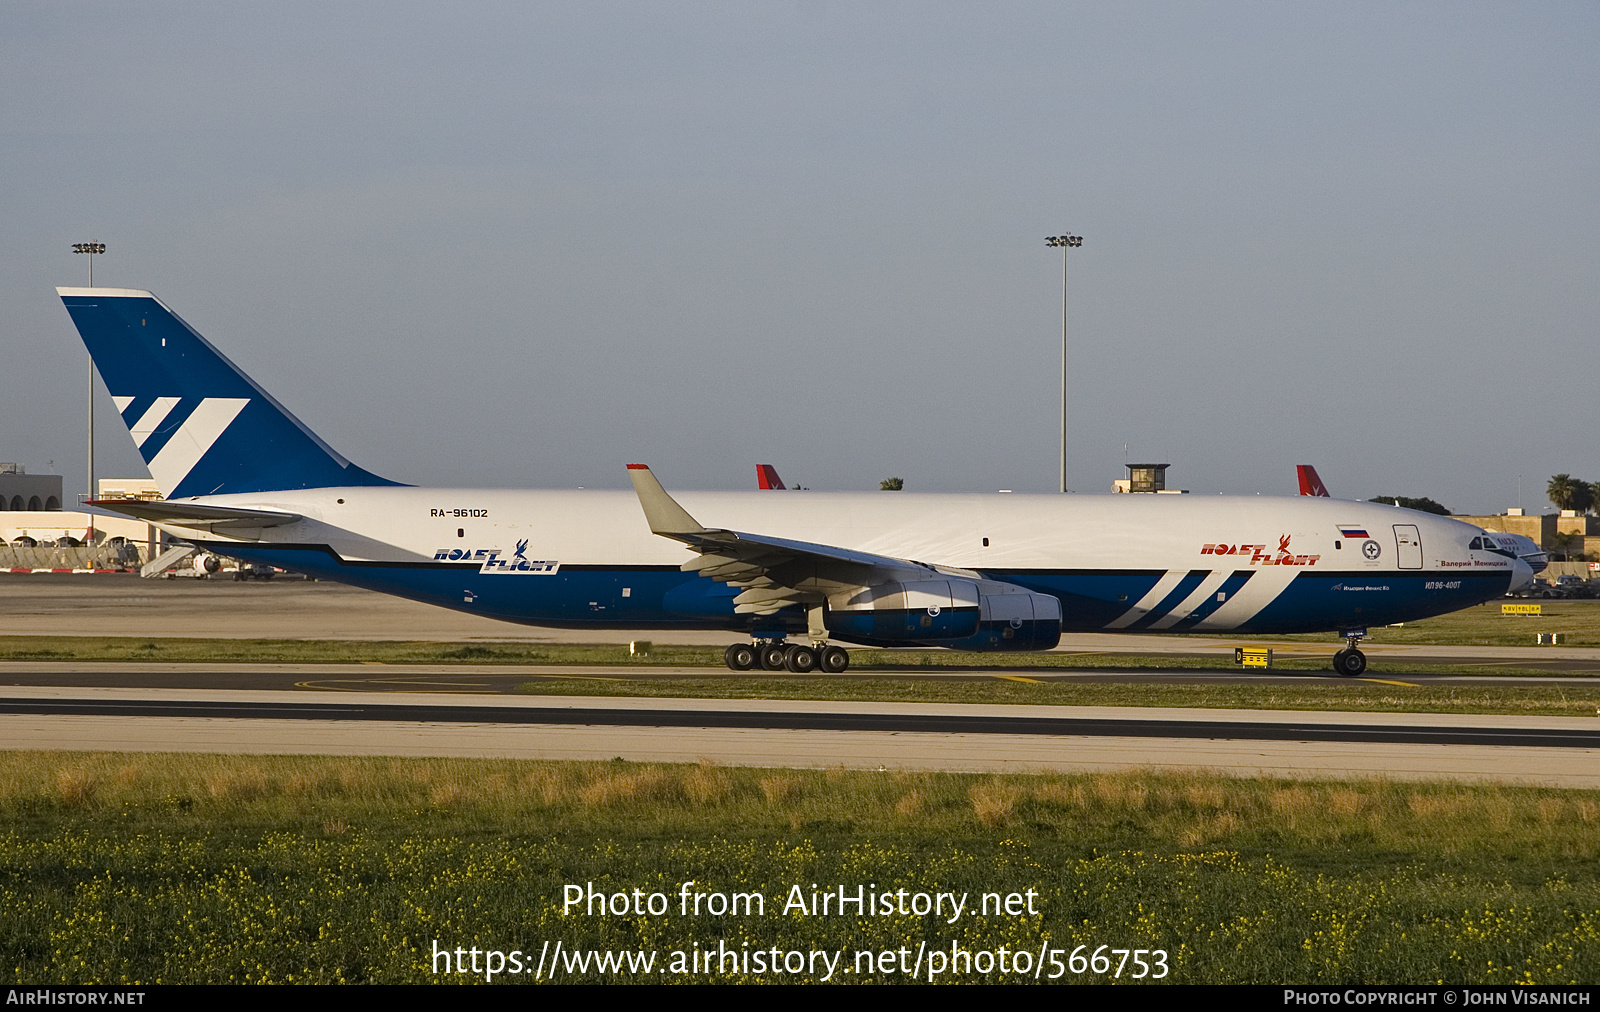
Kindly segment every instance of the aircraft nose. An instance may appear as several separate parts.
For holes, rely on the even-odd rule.
[[[1515,559],[1513,563],[1511,580],[1507,590],[1512,593],[1533,583],[1535,572],[1529,564],[1521,559]]]

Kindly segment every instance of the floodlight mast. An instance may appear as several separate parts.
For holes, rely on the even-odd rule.
[[[1065,234],[1046,238],[1047,247],[1063,249],[1062,326],[1061,382],[1059,489],[1062,493],[1067,492],[1067,441],[1068,425],[1067,402],[1067,292],[1067,249],[1081,247],[1084,241],[1081,236]]]
[[[93,256],[106,253],[106,244],[98,242],[75,243],[72,248],[76,254],[90,254],[89,267],[89,287],[94,287],[93,280]]]
[[[95,495],[94,408],[95,380],[95,368],[91,358],[89,370],[87,441],[87,498],[93,499]],[[89,287],[93,288],[93,270],[94,256],[106,253],[106,244],[99,242],[74,243],[72,247],[75,254],[87,254],[89,258]],[[88,543],[92,545],[95,539],[95,530],[91,512],[86,536]]]

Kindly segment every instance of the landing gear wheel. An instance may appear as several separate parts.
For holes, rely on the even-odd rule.
[[[822,671],[829,674],[836,674],[844,672],[849,667],[849,655],[846,649],[831,645],[823,648],[819,656],[819,666]]]
[[[1367,670],[1367,659],[1361,651],[1356,649],[1345,649],[1339,651],[1334,655],[1333,664],[1335,672],[1344,677],[1356,677],[1361,675]]]
[[[726,648],[724,656],[727,667],[735,671],[748,671],[756,665],[758,659],[754,645],[745,643],[735,643]]]
[[[782,642],[767,642],[760,644],[756,647],[760,666],[763,670],[776,671],[785,669],[786,647]]]
[[[788,671],[796,673],[808,673],[816,669],[817,663],[817,651],[812,647],[800,644],[792,644],[786,648],[784,666]]]

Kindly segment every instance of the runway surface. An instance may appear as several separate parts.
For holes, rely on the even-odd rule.
[[[1137,766],[1302,777],[1495,780],[1567,787],[1600,787],[1600,723],[1590,718],[961,704],[399,694],[101,688],[11,688],[0,698],[0,742],[5,748],[209,752],[261,754],[432,755],[692,762],[707,758],[729,765],[997,770],[1113,770]]]
[[[1483,719],[1475,726],[1354,722],[1328,713],[1271,720],[1224,720],[1207,714],[1201,719],[1084,717],[1058,707],[1000,715],[959,711],[917,713],[882,707],[867,711],[845,709],[830,701],[827,709],[792,710],[770,701],[760,701],[758,710],[713,699],[691,709],[603,697],[604,705],[532,705],[504,707],[434,701],[425,704],[352,702],[344,698],[312,702],[88,698],[84,699],[0,699],[0,714],[27,714],[345,721],[419,720],[434,723],[578,724],[623,727],[729,728],[911,732],[964,734],[1182,738],[1540,746],[1600,748],[1600,722],[1580,727],[1495,727]]]

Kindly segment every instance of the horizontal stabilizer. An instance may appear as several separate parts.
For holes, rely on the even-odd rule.
[[[90,500],[88,504],[113,512],[141,519],[150,523],[217,532],[240,529],[256,529],[288,525],[303,519],[301,515],[287,512],[233,508],[163,500],[123,499]]]

